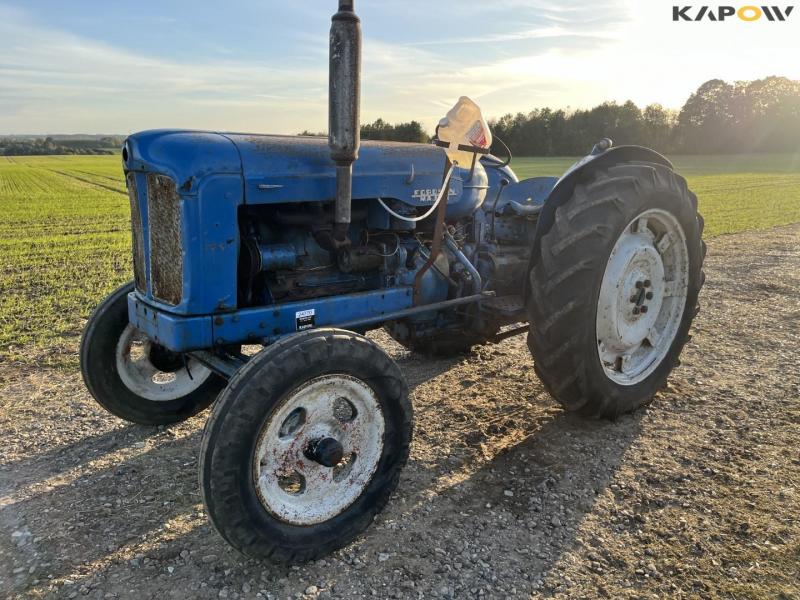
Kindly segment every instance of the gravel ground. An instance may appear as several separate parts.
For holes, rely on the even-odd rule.
[[[0,427],[4,434],[0,459],[0,595],[7,597],[126,598],[535,597],[731,597],[800,598],[800,353],[800,225],[711,239],[703,306],[681,365],[651,407],[613,422],[590,422],[562,413],[535,378],[523,336],[451,360],[431,360],[407,353],[382,335],[376,335],[398,360],[415,392],[416,432],[410,461],[390,506],[356,543],[326,559],[289,569],[245,560],[226,547],[205,518],[197,489],[196,465],[204,414],[178,427],[153,429],[121,423],[95,406],[76,373],[31,371],[0,364]]]

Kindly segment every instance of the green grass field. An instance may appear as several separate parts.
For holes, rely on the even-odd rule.
[[[0,157],[0,254],[3,263],[0,272],[0,362],[17,362],[24,365],[75,366],[74,353],[85,317],[104,295],[119,284],[131,278],[129,208],[118,156],[54,156],[50,157]],[[800,221],[800,156],[762,155],[758,156],[685,156],[675,159],[676,169],[686,176],[700,200],[700,209],[706,219],[706,235],[710,236]],[[572,158],[516,158],[512,165],[520,178],[538,175],[559,175],[573,162]]]
[[[752,229],[763,229],[777,225],[800,221],[800,155],[761,155],[711,156],[678,156],[673,159],[676,170],[687,178],[690,188],[698,195],[700,211],[706,220],[706,237]],[[538,158],[525,157],[514,159],[512,166],[520,178],[547,175],[560,174],[574,162],[575,158]]]

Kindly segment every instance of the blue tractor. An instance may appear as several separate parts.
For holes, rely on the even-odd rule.
[[[438,140],[434,144],[359,143],[360,26],[351,0],[341,0],[331,28],[329,138],[160,130],[130,135],[122,153],[131,211],[134,280],[109,295],[90,317],[81,342],[81,367],[87,388],[104,408],[130,422],[152,425],[180,422],[214,403],[203,437],[199,468],[202,495],[210,520],[225,540],[248,556],[286,563],[317,558],[352,541],[387,503],[410,451],[413,411],[404,375],[390,357],[364,333],[380,326],[411,351],[448,354],[526,331],[534,367],[549,393],[568,410],[594,417],[613,417],[649,402],[666,381],[687,341],[703,278],[704,245],[696,198],[666,158],[649,149],[601,142],[562,176],[518,180],[508,164],[479,144]],[[460,164],[450,159],[456,152],[473,158]]]

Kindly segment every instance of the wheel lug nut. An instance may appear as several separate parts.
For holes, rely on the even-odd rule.
[[[644,282],[644,286],[645,288],[649,288],[651,285],[651,281],[648,279],[647,278]]]
[[[641,289],[643,286],[643,282],[641,281],[636,281],[635,285],[636,289]]]
[[[634,315],[638,315],[639,314],[641,309],[638,307],[634,307],[632,311]]]
[[[644,305],[640,307],[641,314],[642,313],[646,313],[648,311],[648,307],[645,305]]]
[[[647,300],[648,299],[649,300],[653,298],[653,292],[647,292],[645,296]]]

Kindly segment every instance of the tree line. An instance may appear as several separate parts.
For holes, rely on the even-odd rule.
[[[489,122],[492,130],[515,154],[531,156],[576,155],[584,154],[602,137],[611,137],[616,145],[629,144],[645,145],[665,153],[698,154],[717,154],[800,151],[800,82],[783,77],[769,77],[759,80],[730,83],[717,79],[705,82],[693,93],[679,111],[669,110],[656,103],[641,109],[630,101],[624,103],[608,102],[587,110],[554,110],[549,108],[537,109],[527,113],[509,114]],[[502,155],[505,149],[496,142],[492,151]]]
[[[55,138],[51,136],[43,137],[20,137],[11,136],[0,138],[0,156],[57,155],[93,155],[114,154],[118,153],[124,141],[124,136],[112,136],[87,139]]]
[[[680,110],[669,110],[657,103],[641,108],[629,100],[624,103],[606,102],[587,110],[538,108],[526,113],[509,114],[489,121],[493,134],[508,145],[514,155],[531,156],[572,156],[585,154],[602,137],[611,137],[616,145],[633,144],[648,146],[664,153],[679,154],[720,154],[774,152],[800,152],[800,81],[774,76],[758,80],[729,83],[716,78],[705,82],[691,95]],[[90,140],[10,137],[0,138],[0,155],[51,154],[105,154],[118,152],[124,138],[113,136]],[[392,124],[380,119],[361,126],[361,139],[410,142],[429,142],[431,136],[417,120]],[[491,151],[503,156],[506,150],[496,141]],[[305,131],[299,135],[327,135]]]
[[[664,153],[677,154],[716,154],[778,152],[800,152],[800,82],[783,77],[768,77],[763,79],[730,83],[717,79],[706,81],[692,94],[680,110],[670,110],[656,103],[642,108],[630,101],[624,103],[606,102],[587,110],[541,108],[525,113],[510,114],[488,121],[493,133],[510,147],[512,154],[526,156],[572,156],[586,154],[597,140],[609,136],[616,145],[633,144],[648,146]],[[374,123],[361,125],[362,139],[419,142],[429,141],[429,135],[417,121],[392,125],[378,118]],[[496,141],[491,150],[498,155],[505,155],[505,148]]]
[[[431,137],[425,130],[420,122],[413,120],[409,122],[404,122],[396,124],[391,124],[385,121],[380,117],[372,123],[362,124],[360,128],[361,140],[386,141],[411,142],[426,143],[430,141]],[[306,130],[298,134],[299,136],[327,137],[327,133],[323,132],[314,132]]]

